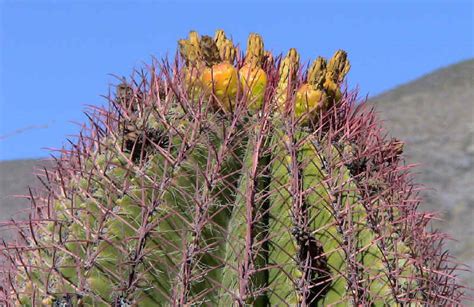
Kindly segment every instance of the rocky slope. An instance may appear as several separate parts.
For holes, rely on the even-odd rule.
[[[8,231],[5,229],[3,221],[13,218],[16,219],[23,219],[29,215],[26,214],[30,204],[28,199],[19,196],[28,195],[28,187],[34,188],[38,188],[41,184],[35,175],[41,167],[50,165],[49,161],[29,160],[15,160],[11,161],[0,161],[0,239],[4,238],[8,236]]]

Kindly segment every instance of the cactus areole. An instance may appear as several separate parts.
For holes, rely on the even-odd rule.
[[[0,299],[8,305],[35,306],[385,306],[457,305],[463,297],[462,287],[455,280],[456,271],[443,247],[443,235],[426,229],[431,216],[417,211],[420,199],[403,157],[403,143],[395,139],[387,139],[373,111],[365,108],[356,91],[347,91],[344,81],[350,67],[346,52],[339,50],[329,60],[319,57],[308,66],[301,64],[296,48],[281,56],[275,56],[266,50],[259,34],[250,34],[245,54],[220,30],[212,37],[192,32],[178,43],[179,54],[174,61],[157,61],[120,82],[108,97],[109,107],[92,107],[87,112],[89,119],[75,142],[55,156],[56,164],[41,175],[45,188],[29,192],[33,209],[27,222],[10,222],[17,231],[15,239],[3,244],[2,250]]]

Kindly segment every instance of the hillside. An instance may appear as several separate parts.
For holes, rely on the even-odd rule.
[[[0,222],[10,218],[21,219],[27,217],[27,212],[24,210],[29,208],[29,201],[26,199],[17,196],[28,194],[28,187],[36,188],[41,186],[41,184],[34,174],[38,173],[38,169],[42,167],[51,164],[45,161],[31,160],[15,160],[11,161],[0,161]],[[6,236],[4,231],[0,231],[0,238]]]

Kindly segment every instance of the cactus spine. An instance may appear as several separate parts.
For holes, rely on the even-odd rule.
[[[450,305],[461,302],[463,289],[454,281],[454,269],[442,248],[441,235],[425,230],[430,217],[416,211],[419,201],[403,160],[403,142],[384,138],[373,112],[357,105],[357,92],[346,92],[341,86],[350,67],[346,52],[340,50],[328,61],[319,56],[306,70],[301,66],[298,52],[292,48],[283,59],[265,51],[262,38],[257,34],[250,34],[244,56],[221,29],[213,36],[200,36],[195,32],[177,43],[181,57],[172,65],[151,66],[149,79],[141,75],[119,85],[107,108],[94,108],[89,111],[91,121],[72,148],[63,150],[54,169],[44,172],[45,189],[31,195],[33,210],[29,224],[14,223],[18,230],[17,241],[4,244],[0,296],[9,303],[25,306],[49,305],[58,306],[151,306],[164,305],[251,306]]]

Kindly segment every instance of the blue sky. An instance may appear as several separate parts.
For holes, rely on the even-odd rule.
[[[221,1],[196,3],[180,1],[32,1],[0,1],[0,160],[49,156],[49,152],[45,147],[61,148],[67,138],[77,133],[80,127],[73,123],[86,120],[82,112],[87,104],[106,104],[100,95],[107,94],[109,85],[117,81],[110,74],[129,76],[133,69],[150,62],[151,57],[174,55],[177,40],[186,36],[190,28],[205,34],[213,34],[215,29],[222,28],[238,43],[245,44],[248,33],[257,31],[264,36],[266,48],[276,53],[286,52],[291,47],[298,48],[305,62],[319,55],[328,57],[337,49],[347,50],[353,67],[347,79],[350,86],[359,86],[362,95],[372,96],[412,80],[436,69],[473,57],[473,1],[323,1]]]

